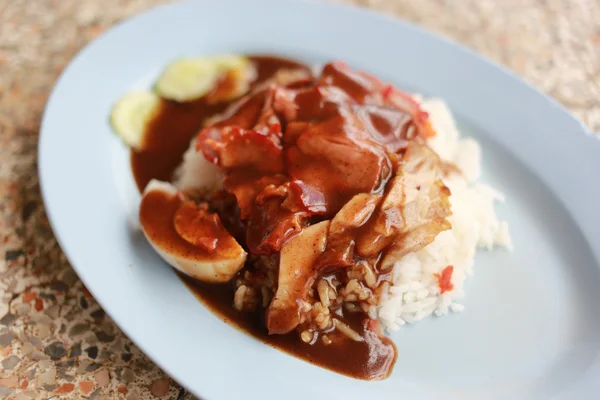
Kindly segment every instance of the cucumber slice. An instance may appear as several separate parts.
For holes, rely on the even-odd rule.
[[[222,55],[210,57],[207,58],[207,60],[215,64],[218,69],[222,72],[233,69],[236,70],[240,70],[249,68],[251,63],[249,59],[245,57],[231,54],[225,54],[227,55]]]
[[[209,102],[214,102],[229,101],[240,97],[249,91],[251,81],[254,80],[256,72],[252,65],[251,61],[245,57],[233,55],[222,55],[208,58],[213,62],[219,70],[221,76],[228,73],[229,79],[233,79],[233,85],[228,86],[226,90],[217,90],[216,93],[212,93]]]
[[[146,91],[139,91],[126,94],[119,99],[114,105],[110,117],[111,124],[116,133],[122,138],[127,145],[135,149],[141,149],[144,143],[144,137],[147,124],[158,111],[160,102],[160,98],[152,92]]]
[[[195,100],[207,94],[213,87],[220,73],[216,63],[205,58],[184,58],[171,63],[166,67],[156,83],[155,90],[161,97],[180,102]]]

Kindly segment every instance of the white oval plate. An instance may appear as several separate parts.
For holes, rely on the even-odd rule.
[[[56,85],[45,112],[39,150],[39,166],[46,207],[58,240],[81,279],[112,318],[136,344],[178,382],[203,399],[305,399],[309,398],[500,399],[595,398],[600,391],[600,218],[599,205],[600,142],[558,104],[497,66],[455,44],[440,39],[410,25],[357,9],[302,1],[259,0],[185,2],[157,8],[120,24],[88,46],[73,60]],[[128,163],[127,151],[107,124],[111,104],[126,91],[149,86],[165,63],[180,56],[225,52],[273,52],[314,64],[337,58],[407,89],[445,98],[457,116],[462,133],[479,138],[484,151],[484,179],[505,193],[509,202],[498,211],[510,223],[516,251],[478,254],[473,278],[466,283],[465,313],[428,320],[393,335],[400,354],[392,376],[381,382],[358,381],[324,370],[271,348],[223,323],[197,301],[132,226],[138,199]]]

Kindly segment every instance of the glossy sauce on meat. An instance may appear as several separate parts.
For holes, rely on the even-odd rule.
[[[131,164],[138,187],[142,190],[151,179],[170,180],[193,136],[198,134],[198,150],[203,152],[206,158],[226,170],[225,189],[235,200],[237,222],[242,219],[244,224],[235,227],[227,222],[227,213],[221,215],[223,223],[251,254],[268,256],[279,252],[288,241],[308,226],[333,218],[328,238],[329,244],[312,269],[321,277],[336,274],[340,269],[360,262],[369,263],[378,270],[386,249],[396,237],[387,236],[381,243],[368,240],[371,231],[389,229],[391,219],[403,211],[381,209],[393,192],[387,185],[394,182],[409,142],[422,143],[415,130],[426,136],[430,130],[427,117],[408,99],[369,75],[350,72],[342,63],[327,64],[320,79],[287,86],[284,91],[267,87],[260,90],[222,121],[203,129],[203,121],[217,113],[223,112],[229,104],[210,105],[203,98],[188,104],[162,100],[160,111],[149,124],[144,152],[131,152]],[[363,312],[344,312],[340,306],[333,318],[346,324],[361,336],[360,342],[338,335],[330,345],[318,340],[312,345],[301,341],[297,332],[269,335],[266,326],[264,310],[256,312],[240,312],[233,309],[234,286],[207,284],[182,276],[187,286],[207,305],[223,319],[270,345],[315,364],[358,379],[383,379],[389,375],[396,360],[396,349],[392,342],[381,334]],[[349,203],[362,194],[369,197],[373,207],[369,215],[354,225],[333,230],[336,215]],[[291,61],[272,57],[250,57],[257,69],[258,77],[254,87],[283,69],[309,68]],[[433,237],[429,229],[410,239],[418,244],[427,235]],[[305,282],[307,292],[315,280]],[[385,279],[386,272],[378,271],[379,277]],[[290,329],[299,325],[297,320]]]
[[[152,120],[146,131],[143,151],[131,151],[131,164],[135,180],[139,190],[143,190],[151,179],[166,181],[170,180],[176,167],[181,163],[183,154],[188,147],[193,136],[197,134],[206,119],[224,111],[230,103],[209,104],[203,97],[198,100],[184,103],[169,100],[161,99],[159,112]],[[294,61],[265,56],[250,57],[257,67],[257,84],[272,76],[278,69],[308,68]]]

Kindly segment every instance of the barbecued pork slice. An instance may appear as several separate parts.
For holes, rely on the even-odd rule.
[[[452,227],[447,219],[451,214],[449,198],[451,192],[443,183],[440,178],[441,172],[441,163],[436,154],[426,146],[414,143],[410,143],[396,172],[396,176],[389,184],[383,201],[372,222],[369,230],[357,240],[357,253],[363,257],[372,256],[387,248],[386,254],[382,263],[382,268],[388,267],[392,259],[397,259],[406,254],[417,251],[432,242],[439,233]]]
[[[308,291],[316,279],[317,275],[313,268],[314,262],[325,249],[327,234],[331,221],[323,221],[314,225],[304,228],[301,233],[292,238],[281,248],[278,283],[278,288],[266,314],[266,321],[269,334],[285,334],[296,328],[300,321],[300,306],[302,301],[306,299]]]

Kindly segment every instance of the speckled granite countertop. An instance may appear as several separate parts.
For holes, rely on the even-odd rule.
[[[50,398],[105,398],[142,399],[160,397],[171,399],[193,398],[143,355],[128,338],[124,336],[85,289],[58,246],[49,226],[41,201],[36,166],[36,149],[41,116],[49,93],[60,72],[77,51],[117,21],[162,2],[158,0],[0,0],[0,394],[0,398],[25,399]],[[402,17],[456,40],[505,65],[560,101],[579,117],[592,131],[600,133],[600,2],[593,0],[430,0],[417,2],[410,0],[358,0],[353,2]]]

